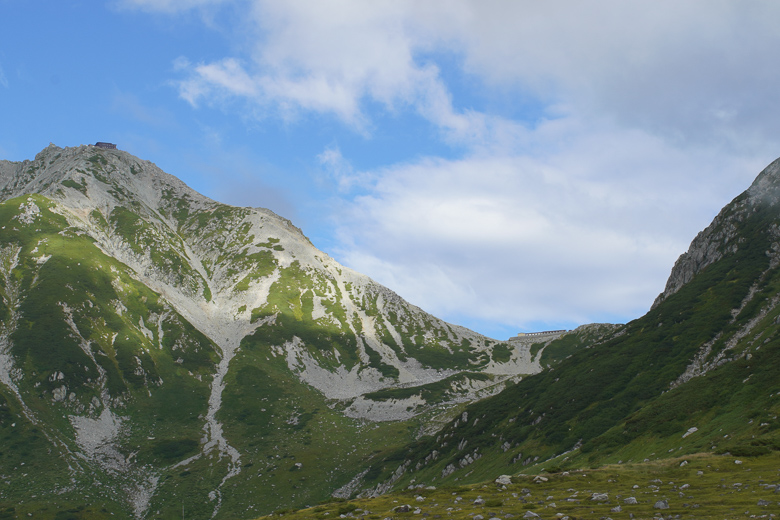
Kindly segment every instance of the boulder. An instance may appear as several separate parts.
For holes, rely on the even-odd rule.
[[[495,481],[497,484],[506,486],[511,485],[512,481],[511,482],[511,477],[507,475],[500,475]]]
[[[608,500],[608,494],[606,493],[593,493],[591,497],[592,502],[593,501],[599,501],[599,502]]]
[[[638,502],[636,498],[634,497],[629,497],[623,500],[624,504],[637,504]]]
[[[659,500],[661,501],[657,501],[654,505],[654,509],[669,509],[670,507],[667,500]]]
[[[411,506],[405,504],[396,507],[392,510],[395,512],[401,513],[406,512],[410,512],[411,510]]]

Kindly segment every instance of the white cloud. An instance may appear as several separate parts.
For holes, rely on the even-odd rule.
[[[309,112],[334,116],[351,129],[370,138],[377,105],[387,113],[414,113],[433,125],[459,158],[427,157],[356,171],[337,146],[325,150],[316,158],[335,181],[345,202],[334,215],[342,243],[340,258],[432,312],[477,316],[502,322],[589,321],[601,314],[631,318],[645,310],[662,287],[675,258],[724,204],[743,189],[776,154],[776,137],[780,131],[780,70],[774,65],[780,34],[775,28],[780,4],[768,1],[577,1],[349,1],[320,2],[253,0],[246,17],[254,27],[250,38],[234,46],[237,54],[195,63],[177,59],[180,96],[193,105],[240,101],[259,117],[280,117],[290,122]],[[547,118],[528,120],[497,107],[482,111],[462,105],[446,68],[455,68],[489,94],[529,98]],[[190,8],[195,2],[166,2],[172,11]]]
[[[325,169],[330,178],[335,182],[339,191],[343,193],[349,193],[353,188],[369,186],[374,180],[373,176],[365,172],[356,172],[350,163],[343,156],[338,147],[328,147],[316,158]]]
[[[411,107],[446,131],[464,137],[479,131],[482,115],[453,108],[451,95],[435,61],[437,52],[457,55],[465,71],[495,87],[524,89],[547,102],[561,102],[592,114],[609,115],[627,125],[648,129],[678,140],[715,141],[745,151],[767,144],[780,129],[780,119],[767,116],[766,104],[777,103],[780,72],[774,65],[774,51],[780,44],[780,34],[772,27],[780,12],[780,3],[761,1],[748,2],[624,2],[619,0],[542,2],[465,1],[431,2],[392,1],[278,2],[254,0],[251,16],[256,26],[255,40],[246,42],[247,53],[241,62],[231,58],[202,64],[190,70],[191,76],[182,82],[182,96],[191,102],[214,95],[230,95],[279,109],[289,118],[299,110],[332,113],[364,133],[371,125],[363,104],[367,99],[385,105],[390,111]],[[180,9],[198,2],[163,2]]]
[[[686,249],[689,242],[714,217],[713,208],[719,208],[748,185],[760,168],[754,163],[734,160],[722,164],[723,157],[707,153],[683,153],[647,133],[626,134],[617,127],[605,125],[589,135],[571,129],[539,128],[538,134],[559,133],[560,138],[571,142],[566,151],[532,158],[518,155],[471,156],[458,160],[429,159],[369,173],[376,179],[369,195],[359,195],[338,219],[342,247],[337,256],[355,269],[367,273],[433,314],[477,318],[521,327],[541,323],[581,323],[608,318],[628,320],[645,312],[663,287],[675,258]],[[608,153],[593,144],[605,143],[632,153]]]

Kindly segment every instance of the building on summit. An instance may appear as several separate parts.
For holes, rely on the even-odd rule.
[[[112,143],[104,142],[96,142],[94,146],[99,148],[110,149],[116,149],[117,145]]]
[[[530,333],[518,333],[517,337],[529,337],[544,336],[557,335],[561,335],[569,331],[566,330],[555,330],[553,331],[534,332]]]

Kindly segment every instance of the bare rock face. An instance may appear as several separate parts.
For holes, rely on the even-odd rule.
[[[743,221],[760,207],[775,206],[780,200],[780,158],[765,168],[748,190],[736,198],[717,215],[711,224],[694,238],[687,252],[680,256],[673,268],[664,290],[656,299],[651,307],[654,308],[693,279],[695,275],[724,256],[736,252],[740,246],[738,224]]]

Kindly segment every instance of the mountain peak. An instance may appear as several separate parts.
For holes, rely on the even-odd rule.
[[[777,206],[780,201],[780,158],[768,165],[756,178],[750,187],[721,210],[709,226],[699,233],[691,243],[687,252],[680,256],[673,267],[665,288],[653,303],[652,308],[656,307],[662,302],[692,280],[695,275],[724,256],[735,253],[739,248],[740,237],[739,230],[748,219],[761,217],[757,213],[758,207],[768,208]]]
[[[169,507],[163,496],[185,496],[199,507],[204,517],[243,515],[242,499],[257,489],[256,468],[267,468],[282,447],[293,452],[330,492],[335,478],[348,482],[346,460],[360,460],[429,426],[429,419],[444,420],[463,403],[495,394],[520,377],[540,371],[539,353],[531,354],[531,346],[499,342],[433,317],[369,278],[342,265],[314,247],[295,226],[268,210],[229,206],[207,198],[152,164],[123,151],[86,145],[64,149],[51,144],[30,161],[0,163],[0,319],[0,382],[0,395],[29,413],[22,420],[62,443],[50,449],[45,440],[32,451],[79,466],[77,479],[94,479],[129,496],[135,516],[142,517],[150,507]],[[372,441],[333,449],[333,439],[351,439],[371,423]],[[62,489],[71,485],[72,472],[65,463],[54,472]],[[261,471],[278,489],[292,481],[270,469]],[[193,467],[202,471],[204,485],[194,489],[186,478]],[[222,497],[224,483],[241,490]],[[311,496],[301,491],[300,504]],[[21,487],[14,496],[27,497]]]

